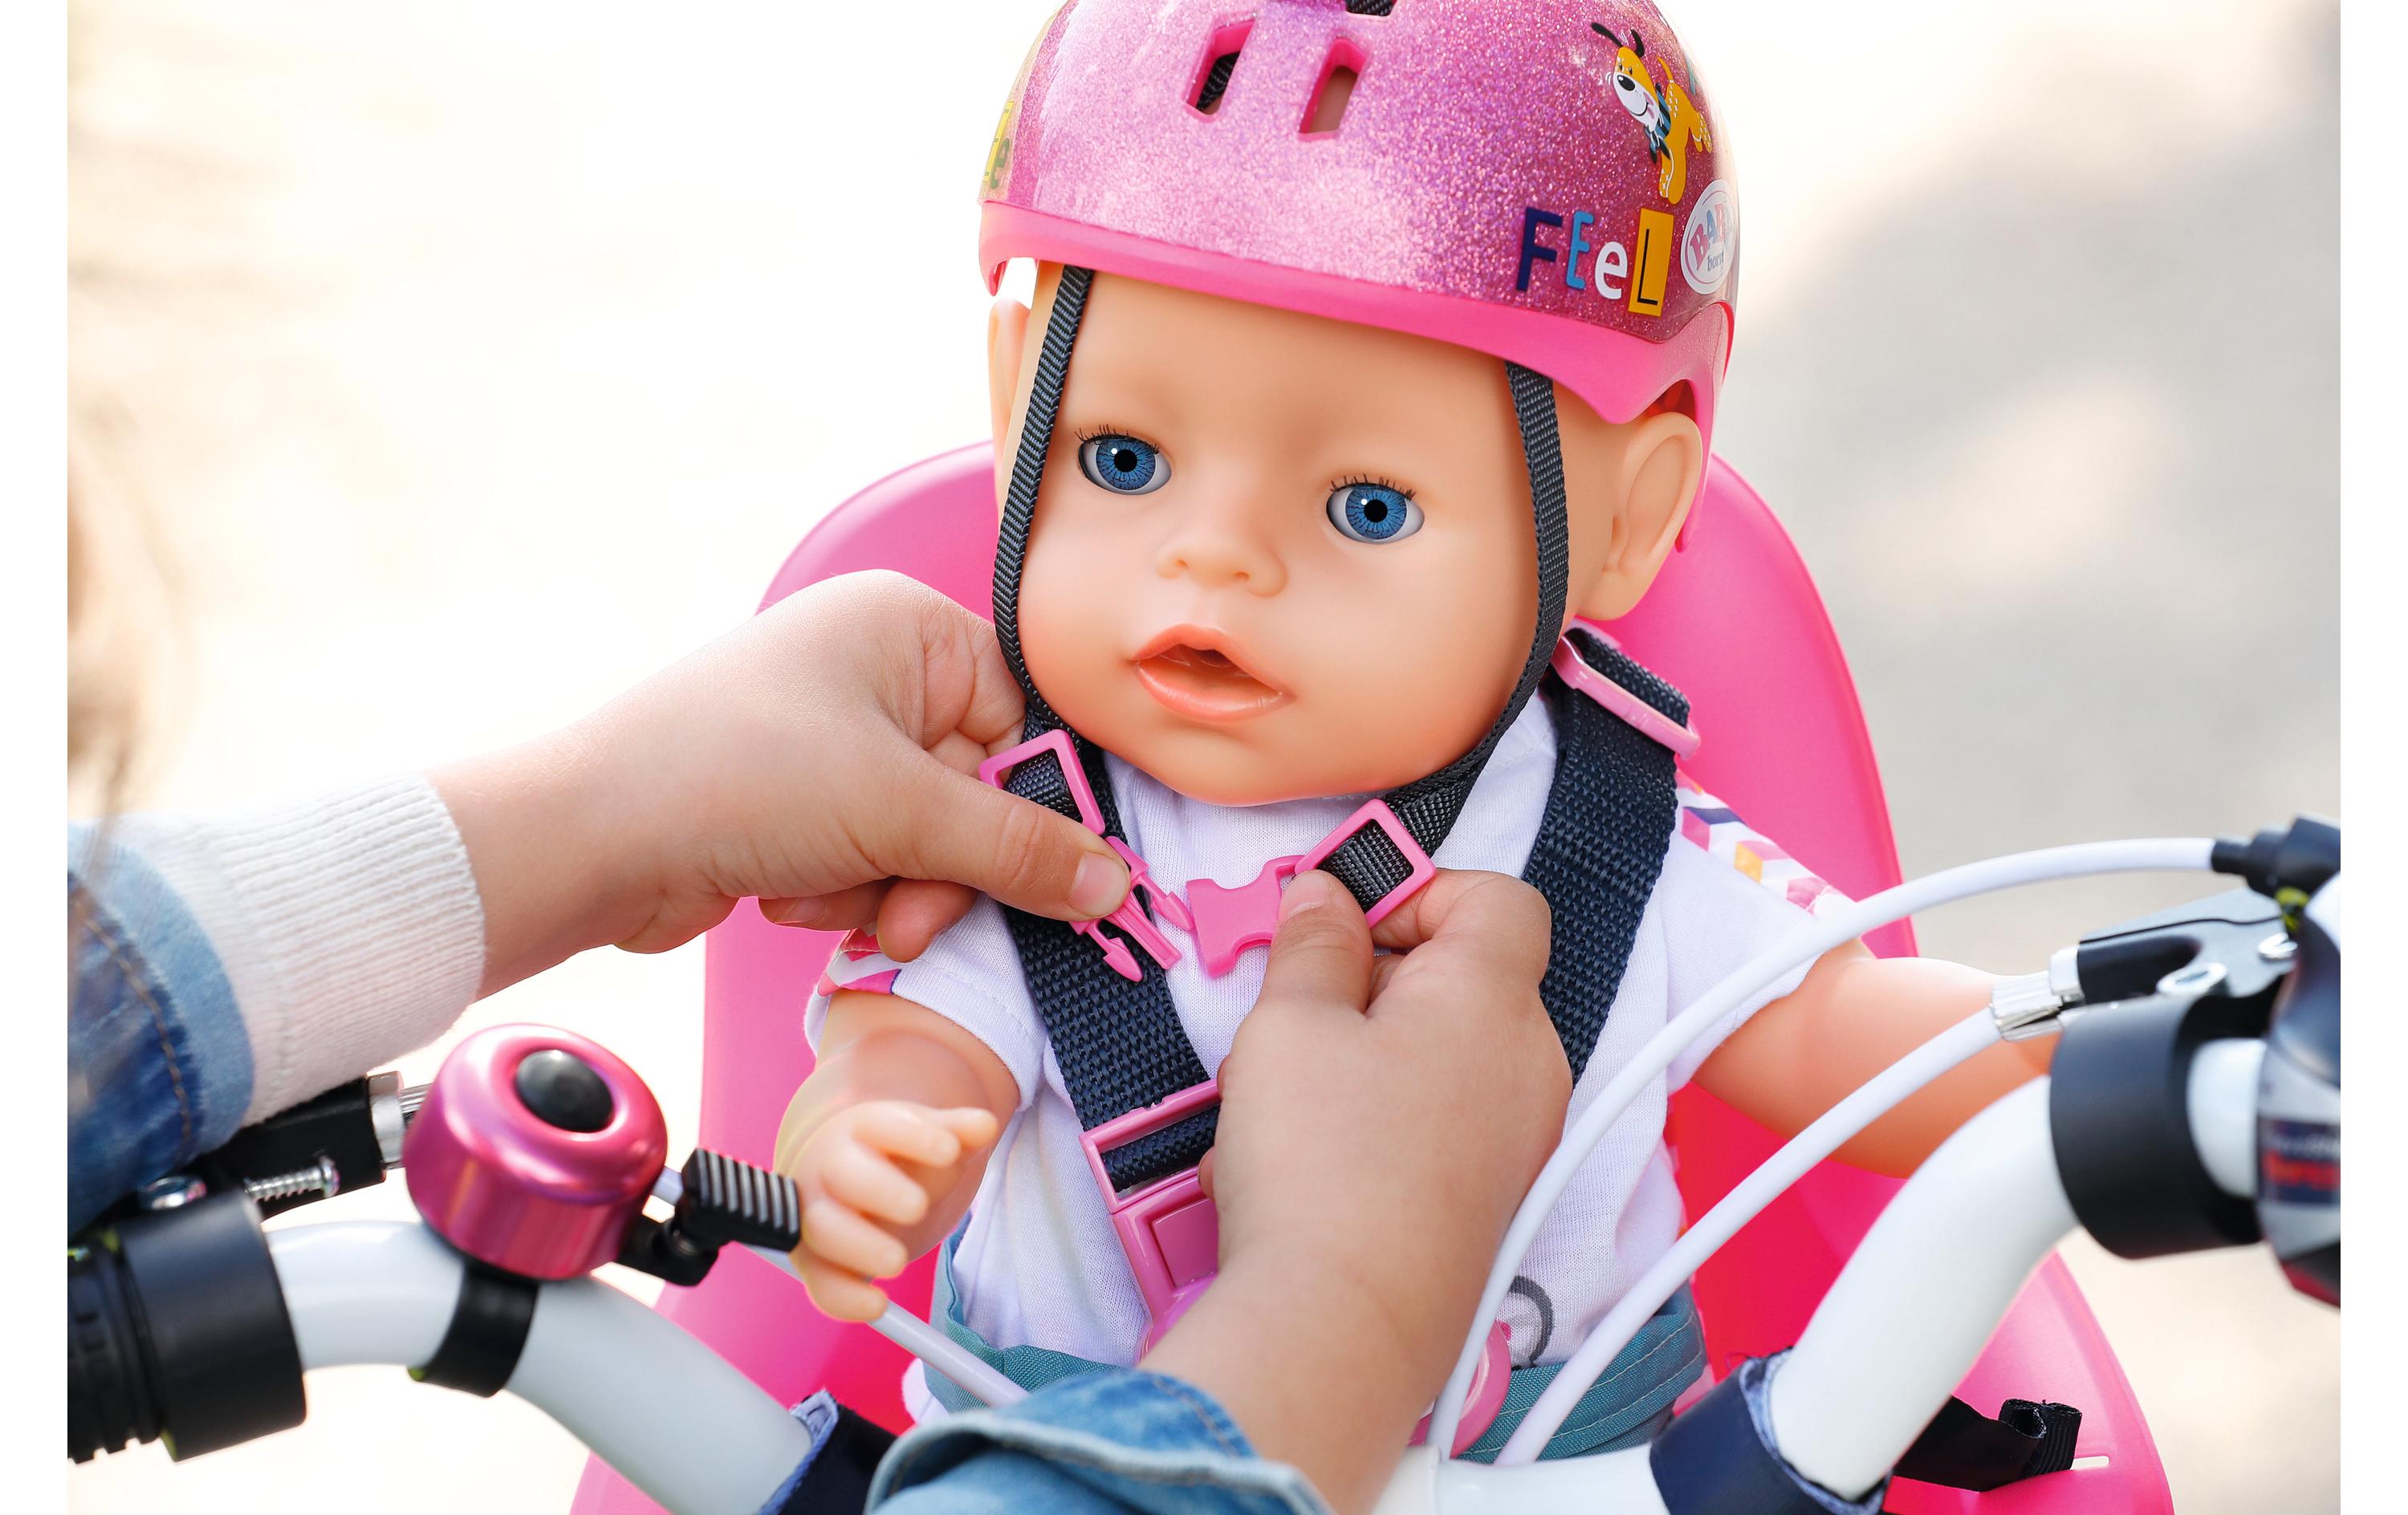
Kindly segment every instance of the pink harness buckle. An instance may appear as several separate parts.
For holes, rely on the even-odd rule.
[[[1164,918],[1183,930],[1193,930],[1193,920],[1184,901],[1157,883],[1142,858],[1121,838],[1106,835],[1101,810],[1066,729],[1056,728],[986,759],[978,769],[981,781],[998,788],[1004,787],[1017,765],[1040,756],[1052,757],[1060,769],[1082,824],[1105,839],[1129,868],[1132,887],[1121,906],[1103,919],[1139,945],[1158,965],[1168,969],[1182,954],[1149,919],[1140,902],[1141,891]],[[1071,922],[1073,931],[1092,940],[1114,972],[1133,982],[1142,978],[1142,968],[1125,943],[1101,932],[1099,922]]]
[[[1568,636],[1559,640],[1551,659],[1551,667],[1569,685],[1681,758],[1693,754],[1702,742],[1694,725],[1677,723],[1601,672],[1586,664]],[[1597,623],[1581,619],[1576,624],[1620,651],[1620,643]]]
[[[1246,950],[1268,943],[1274,935],[1281,892],[1297,873],[1316,867],[1366,825],[1376,825],[1386,834],[1411,865],[1407,879],[1366,909],[1367,922],[1376,925],[1435,876],[1436,866],[1384,801],[1374,798],[1357,809],[1306,854],[1271,859],[1254,880],[1232,888],[1207,879],[1189,881],[1188,893],[1200,965],[1210,977],[1226,976]]]
[[[1082,1149],[1151,1318],[1140,1352],[1150,1350],[1203,1291],[1217,1272],[1217,1208],[1202,1191],[1198,1172],[1192,1167],[1122,1193],[1112,1183],[1103,1160],[1106,1152],[1176,1123],[1218,1102],[1217,1081],[1209,1079],[1150,1107],[1129,1112],[1082,1134]]]

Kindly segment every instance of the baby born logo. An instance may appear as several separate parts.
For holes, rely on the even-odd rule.
[[[1729,271],[1736,251],[1737,205],[1726,180],[1715,180],[1702,192],[1691,212],[1680,243],[1681,264],[1685,280],[1700,294],[1712,295],[1721,288]]]

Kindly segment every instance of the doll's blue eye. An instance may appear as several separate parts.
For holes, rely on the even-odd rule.
[[[1161,488],[1170,477],[1170,468],[1157,449],[1143,440],[1122,434],[1106,433],[1084,441],[1079,450],[1080,465],[1086,478],[1102,488],[1125,494],[1143,494]]]
[[[1326,509],[1333,525],[1344,536],[1353,540],[1369,543],[1383,543],[1396,540],[1418,531],[1424,519],[1421,509],[1402,492],[1384,486],[1360,483],[1340,486],[1329,496]]]

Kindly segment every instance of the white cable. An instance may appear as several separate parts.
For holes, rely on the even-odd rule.
[[[1585,1393],[1663,1303],[1735,1234],[1798,1179],[1876,1120],[1941,1076],[2001,1040],[1995,1019],[1986,1004],[1874,1077],[1791,1138],[1706,1213],[1621,1297],[1581,1343],[1529,1410],[1494,1462],[1500,1466],[1533,1462]]]
[[[1799,965],[1919,910],[2028,883],[2121,872],[2204,870],[2214,843],[2205,838],[2120,840],[2039,850],[1965,865],[1896,886],[1812,922],[1812,930],[1757,955],[1677,1015],[1614,1075],[1551,1156],[1510,1223],[1460,1355],[1432,1413],[1428,1440],[1435,1446],[1452,1446],[1488,1331],[1536,1234],[1578,1168],[1628,1106],[1687,1046],[1742,1003]]]
[[[1024,1399],[1028,1393],[924,1319],[891,1302],[882,1315],[868,1322],[872,1329],[939,1371],[988,1406],[1001,1408]],[[790,1255],[767,1248],[754,1247],[750,1250],[800,1280]]]
[[[1020,1401],[1027,1392],[927,1322],[891,1302],[882,1315],[868,1323],[874,1329],[910,1354],[923,1360],[988,1406],[1001,1408]],[[682,1193],[682,1177],[677,1169],[665,1169],[652,1190],[653,1196],[674,1206]],[[747,1249],[801,1282],[791,1255],[771,1248],[753,1246]]]

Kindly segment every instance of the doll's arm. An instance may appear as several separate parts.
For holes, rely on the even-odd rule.
[[[1986,1003],[1995,979],[1978,970],[1929,958],[1876,959],[1859,942],[1826,953],[1789,995],[1767,1005],[1728,1036],[1698,1068],[1695,1079],[1706,1091],[1787,1138],[1885,1067]],[[2054,1040],[2039,1039],[1990,1048],[1927,1086],[1840,1149],[1837,1156],[1856,1165],[1898,1178],[1911,1173],[1957,1126],[2017,1085],[2047,1070]]]
[[[993,1142],[1017,1104],[1017,1085],[1002,1061],[968,1030],[924,1007],[889,995],[839,990],[829,1004],[816,1066],[791,1101],[777,1136],[775,1166],[796,1180],[803,1202],[803,1240],[794,1255],[814,1301],[824,1312],[841,1319],[869,1320],[885,1308],[885,1294],[868,1279],[892,1276],[944,1237],[974,1196]]]

